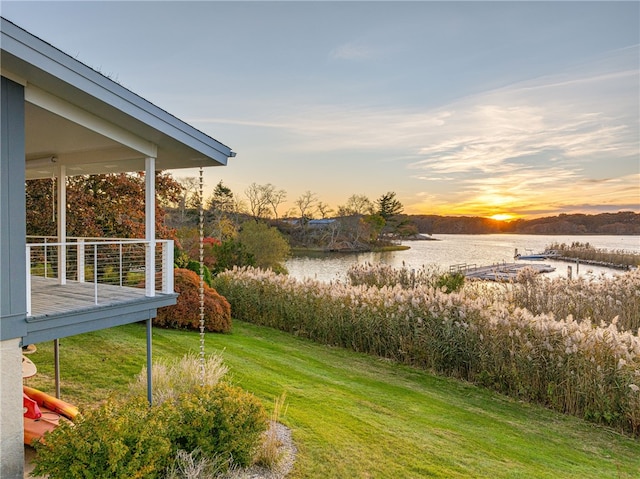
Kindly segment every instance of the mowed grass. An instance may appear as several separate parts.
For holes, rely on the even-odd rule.
[[[277,397],[286,392],[287,411],[281,421],[291,428],[298,452],[292,478],[407,478],[430,477],[453,478],[640,478],[640,441],[582,421],[510,399],[456,380],[439,378],[425,372],[345,350],[318,345],[272,329],[235,321],[232,334],[220,335],[206,334],[206,353],[221,353],[230,371],[227,377],[233,382],[260,397],[269,410]],[[139,373],[146,360],[145,325],[135,324],[61,340],[60,355],[63,398],[86,407],[123,388]],[[153,329],[154,358],[176,358],[199,349],[199,333]],[[32,357],[40,372],[26,383],[50,392],[54,390],[52,343],[44,343]]]

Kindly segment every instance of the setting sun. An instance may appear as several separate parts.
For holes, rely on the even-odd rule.
[[[507,221],[511,220],[515,218],[513,215],[509,214],[503,214],[505,213],[501,214],[495,214],[490,217],[492,219],[498,221]]]

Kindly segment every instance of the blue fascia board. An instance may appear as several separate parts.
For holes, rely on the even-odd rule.
[[[23,344],[32,344],[109,328],[153,318],[157,315],[157,308],[176,304],[178,294],[164,294],[135,301],[101,307],[99,306],[59,314],[36,317],[27,317],[26,322],[26,332],[23,336]]]
[[[19,313],[0,316],[0,341],[16,338],[23,337],[27,334],[27,327],[25,319],[26,317],[26,309],[23,313]]]

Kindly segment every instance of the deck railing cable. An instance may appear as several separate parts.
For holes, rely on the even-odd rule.
[[[40,276],[52,281],[57,278],[58,284],[65,284],[69,282],[86,283],[94,283],[94,304],[100,304],[100,284],[122,287],[145,288],[145,281],[147,273],[146,255],[147,241],[138,239],[68,238],[67,242],[56,242],[54,238],[43,237],[39,238],[29,237],[26,247],[27,289],[27,314],[31,316],[31,276]],[[173,293],[173,240],[156,240],[155,265],[156,291],[162,293]],[[64,265],[59,264],[60,258],[64,258]],[[65,254],[60,254],[63,247]],[[64,274],[61,278],[61,270]]]

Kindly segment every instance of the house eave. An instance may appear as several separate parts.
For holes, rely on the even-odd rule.
[[[1,52],[0,63],[3,75],[25,85],[27,90],[32,86],[44,91],[54,92],[57,97],[112,124],[117,125],[158,146],[158,164],[163,169],[226,165],[228,158],[234,156],[230,148],[170,114],[93,69],[22,29],[4,18],[0,18],[1,34]]]

